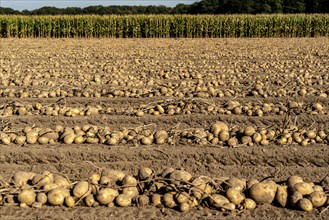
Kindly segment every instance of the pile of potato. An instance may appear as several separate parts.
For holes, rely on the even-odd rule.
[[[200,206],[223,211],[245,210],[254,209],[257,205],[266,203],[278,206],[301,210],[309,212],[315,209],[324,209],[329,206],[329,176],[318,182],[305,182],[300,176],[290,176],[287,180],[278,182],[268,179],[262,180],[224,177],[214,178],[206,176],[195,176],[184,170],[167,167],[156,173],[150,167],[142,167],[134,177],[120,170],[108,169],[102,169],[97,173],[93,173],[88,179],[73,181],[64,176],[54,174],[48,171],[42,173],[24,172],[16,172],[10,181],[6,181],[0,178],[0,206],[41,207],[45,205],[70,207],[79,206],[85,206],[92,207],[101,206],[114,207],[143,206],[152,205],[158,207],[164,207],[176,209],[185,212],[192,208]]]
[[[211,145],[227,147],[232,147],[251,146],[258,145],[265,146],[271,143],[279,145],[298,144],[304,146],[314,143],[329,144],[329,138],[328,131],[322,130],[299,128],[293,125],[288,125],[285,129],[281,128],[274,129],[258,128],[253,126],[237,127],[230,128],[224,121],[217,121],[211,125],[208,129],[201,128],[179,129],[170,129],[166,130],[153,128],[149,126],[143,126],[129,129],[125,128],[117,130],[113,130],[109,127],[100,127],[93,125],[88,125],[69,127],[58,125],[54,128],[26,127],[21,131],[7,131],[5,130],[0,132],[0,143],[7,145],[12,144],[22,145],[27,144],[54,144],[58,143],[71,144],[81,144],[85,143],[90,144],[124,145],[127,144],[140,145],[163,144],[180,144],[185,145],[189,144],[206,145]]]

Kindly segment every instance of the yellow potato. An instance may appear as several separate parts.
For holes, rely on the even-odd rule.
[[[91,187],[90,187],[88,182],[86,181],[79,181],[81,182],[77,183],[73,189],[73,192],[72,192],[75,197],[79,198],[83,196],[87,196],[89,195],[91,191]]]
[[[61,187],[59,187],[54,189],[49,192],[48,191],[47,197],[47,201],[52,205],[63,205],[66,197],[70,195],[69,191]]]
[[[226,204],[230,202],[225,196],[218,194],[214,194],[209,197],[209,199],[210,205],[216,208],[220,208],[221,207],[225,204]]]
[[[275,199],[278,204],[282,207],[286,207],[288,200],[288,187],[286,186],[278,186]]]
[[[132,198],[128,195],[124,194],[119,194],[115,199],[116,206],[117,204],[120,207],[126,207],[130,206],[132,202]]]
[[[311,212],[313,209],[313,205],[311,201],[305,198],[301,198],[303,199],[298,200],[297,204],[298,208],[304,211]]]
[[[272,181],[267,181],[269,182],[262,182],[254,184],[250,189],[250,195],[253,200],[257,203],[271,203],[274,201],[277,189],[277,187],[276,183]]]
[[[31,206],[36,200],[36,195],[34,191],[32,190],[24,189],[26,190],[22,190],[18,195],[17,198],[20,203],[24,203],[28,206]]]
[[[241,203],[245,198],[244,194],[240,193],[242,192],[234,188],[231,188],[227,190],[226,195],[227,199],[232,203],[236,205],[242,204]]]
[[[309,199],[312,203],[314,208],[315,207],[320,207],[324,206],[327,200],[327,197],[325,193],[324,192],[316,191],[312,193],[309,195]]]

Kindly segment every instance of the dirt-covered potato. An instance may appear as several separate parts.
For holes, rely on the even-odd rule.
[[[230,201],[225,196],[218,194],[214,194],[209,197],[210,206],[211,205],[212,207],[219,208],[223,206],[223,205],[229,203]]]
[[[73,189],[73,192],[72,192],[75,197],[79,198],[83,196],[84,196],[84,197],[89,195],[91,191],[91,188],[88,182],[86,181],[79,181],[81,182],[77,183]]]
[[[299,209],[304,211],[311,212],[313,209],[313,205],[311,201],[306,198],[301,198],[303,199],[298,200],[297,205]]]
[[[106,205],[114,201],[115,199],[119,194],[118,190],[110,188],[104,188],[100,190],[99,191],[96,198],[99,203],[103,205]]]
[[[231,188],[227,190],[226,195],[226,196],[230,202],[236,205],[240,205],[243,200],[245,199],[245,195],[235,188]]]
[[[115,204],[120,207],[126,207],[131,206],[132,200],[131,196],[124,194],[119,194],[115,199]]]
[[[32,190],[24,189],[26,190],[22,190],[19,194],[18,192],[17,198],[20,203],[24,203],[28,206],[31,206],[36,200],[36,193]]]
[[[269,204],[273,202],[275,198],[277,189],[277,185],[275,182],[271,181],[265,181],[267,182],[262,182],[254,184],[250,189],[250,197],[257,203],[269,203]]]
[[[288,200],[288,187],[286,186],[282,186],[278,185],[278,186],[275,198],[276,203],[282,207],[286,207]]]
[[[312,193],[311,193],[308,198],[312,203],[314,208],[315,207],[320,207],[324,206],[327,200],[327,196],[326,196],[325,192],[316,191]]]
[[[70,196],[70,194],[68,190],[63,188],[64,187],[58,187],[48,192],[47,196],[47,200],[49,204],[54,205],[63,205],[66,197],[69,196]]]

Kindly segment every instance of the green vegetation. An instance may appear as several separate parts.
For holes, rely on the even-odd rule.
[[[82,8],[76,7],[61,8],[51,7],[44,7],[30,11],[28,10],[19,11],[8,8],[0,8],[0,14],[31,15],[77,15],[90,14],[105,15],[114,14],[121,15],[144,14],[239,14],[258,14],[267,13],[265,14],[274,13],[329,13],[329,0],[247,0],[202,0],[189,5],[183,4],[179,4],[174,7],[167,7],[162,5],[158,6],[101,6],[101,5]]]
[[[73,16],[0,16],[0,37],[3,38],[48,37],[54,38],[69,37],[75,38],[88,37],[108,37],[131,38],[143,37],[148,38],[175,38],[186,37],[190,38],[211,37],[310,37],[329,36],[329,14],[295,15],[288,15],[196,15],[137,15],[115,16],[99,16],[95,15]]]

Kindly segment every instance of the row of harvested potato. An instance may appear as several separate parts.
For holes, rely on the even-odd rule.
[[[99,105],[88,105],[84,107],[67,107],[56,104],[52,104],[42,105],[41,103],[29,104],[25,104],[18,102],[8,103],[0,106],[0,115],[7,116],[18,115],[22,116],[27,115],[39,115],[56,116],[60,115],[69,117],[80,116],[89,116],[101,114],[119,114],[134,115],[140,117],[146,115],[177,115],[197,113],[204,114],[221,114],[232,115],[230,114],[240,115],[255,116],[260,117],[270,115],[279,115],[290,114],[297,115],[302,114],[321,115],[328,114],[328,110],[322,102],[315,102],[312,104],[307,104],[304,102],[290,101],[287,103],[280,102],[276,103],[266,102],[263,103],[259,101],[255,102],[242,103],[238,101],[232,100],[222,104],[213,104],[201,99],[192,99],[174,100],[168,99],[168,100],[152,103],[139,105],[135,110],[132,106],[126,107],[106,107]]]
[[[194,85],[178,83],[170,83],[165,83],[160,86],[156,85],[152,85],[122,86],[104,87],[95,85],[91,86],[77,86],[63,87],[59,86],[50,88],[46,86],[42,90],[42,87],[24,88],[6,88],[0,89],[0,97],[21,98],[39,98],[72,97],[93,97],[97,98],[102,97],[110,97],[108,98],[119,97],[135,98],[146,97],[159,97],[163,96],[170,97],[187,98],[196,97],[200,98],[219,97],[244,97],[249,96],[269,98],[270,97],[303,97],[305,96],[328,97],[329,91],[327,87],[317,86],[302,86],[290,87],[266,86],[261,84],[257,84],[254,86],[223,86],[217,87],[205,85],[203,83],[199,86],[198,84]]]
[[[120,170],[108,169],[102,169],[98,172],[92,174],[89,178],[72,182],[69,178],[46,171],[40,174],[31,172],[16,172],[10,181],[6,181],[0,178],[0,206],[41,207],[45,205],[74,207],[75,206],[85,206],[92,207],[103,206],[112,207],[145,206],[152,205],[158,207],[173,208],[185,212],[195,207],[201,206],[223,211],[246,210],[255,209],[258,204],[268,204],[311,212],[315,209],[325,210],[329,205],[329,176],[318,182],[308,182],[297,176],[291,176],[286,180],[278,182],[268,179],[263,180],[238,178],[198,176],[194,176],[185,170],[168,167],[156,174],[150,167],[142,167],[134,177]]]
[[[116,73],[110,72],[105,72],[102,74],[89,72],[84,74],[82,69],[76,69],[74,74],[69,74],[66,72],[54,72],[53,70],[49,70],[43,73],[39,72],[34,74],[28,73],[23,73],[18,68],[14,73],[10,69],[3,71],[8,73],[0,73],[0,86],[22,86],[26,87],[31,86],[41,86],[56,87],[56,85],[70,85],[79,86],[96,85],[119,86],[132,87],[130,86],[153,85],[159,85],[163,81],[170,79],[181,82],[181,85],[196,85],[201,86],[205,85],[211,87],[217,88],[224,85],[231,86],[240,86],[250,81],[250,74],[246,73],[217,73],[213,74],[205,73],[200,73],[200,71],[188,71],[183,69],[176,73],[163,70],[159,71],[149,71],[152,73],[145,73],[141,72],[136,75],[128,75],[124,72],[119,71]],[[261,75],[253,76],[256,87],[267,85],[271,85],[286,86],[288,81],[290,86],[325,86],[329,84],[327,74],[323,73],[309,74],[311,73],[303,71],[298,73],[276,73],[271,75],[263,76]]]
[[[158,104],[145,104],[141,105],[135,113],[136,116],[142,116],[146,114],[157,115],[171,115],[190,114],[194,113],[211,114],[241,115],[254,116],[260,117],[270,115],[280,115],[291,114],[295,115],[304,114],[319,115],[328,114],[327,109],[324,104],[319,102],[315,102],[309,105],[304,102],[290,101],[287,103],[280,102],[276,103],[266,102],[263,103],[259,101],[253,102],[242,103],[238,101],[232,100],[220,105],[213,104],[201,99],[188,99],[180,101],[168,101],[163,103],[159,102]]]
[[[92,144],[123,145],[128,144],[138,145],[165,144],[195,144],[204,146],[209,145],[232,147],[261,145],[265,146],[273,143],[278,145],[297,144],[304,146],[314,143],[329,144],[329,136],[327,130],[323,130],[300,128],[294,125],[289,125],[285,128],[258,128],[254,126],[248,126],[240,127],[234,126],[230,128],[224,121],[217,121],[208,128],[192,128],[182,129],[174,128],[165,130],[156,128],[156,124],[152,124],[133,128],[123,128],[118,130],[114,130],[109,127],[100,127],[93,125],[88,125],[69,127],[58,125],[54,128],[26,127],[20,131],[11,131],[7,128],[0,132],[0,143],[7,145],[14,144],[20,145],[29,144],[54,144],[58,143],[71,144],[81,144],[85,143]]]

